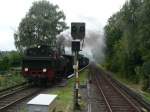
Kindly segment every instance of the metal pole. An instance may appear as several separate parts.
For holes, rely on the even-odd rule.
[[[150,90],[150,77],[149,75],[149,80],[148,81],[149,85],[148,89]]]
[[[78,97],[79,87],[79,82],[78,69],[78,51],[75,51],[74,54],[74,67],[75,81],[75,94],[74,92],[75,98],[75,105],[74,103],[75,109],[79,109]]]

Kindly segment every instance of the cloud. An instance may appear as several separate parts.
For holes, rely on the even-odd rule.
[[[49,0],[50,2],[54,4],[58,4],[61,10],[63,10],[66,15],[66,21],[69,26],[72,21],[85,21],[87,24],[87,28],[90,29],[96,30],[101,30],[102,28],[106,23],[108,18],[114,13],[120,9],[122,5],[126,0]],[[15,49],[14,44],[13,35],[14,31],[12,30],[17,30],[17,28],[22,18],[24,18],[29,9],[32,5],[32,2],[35,1],[40,1],[38,0],[1,0],[0,3],[0,12],[1,16],[0,21],[0,50],[8,50]]]
[[[11,43],[14,43],[14,41],[12,33],[8,33],[8,31],[4,31],[2,32],[1,30],[0,37],[0,50],[4,50],[2,51],[9,50],[14,50],[15,48],[14,44]]]

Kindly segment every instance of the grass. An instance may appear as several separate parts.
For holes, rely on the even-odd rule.
[[[6,75],[0,76],[0,90],[13,86],[19,84],[26,81],[25,80],[23,77],[21,77],[23,76],[18,73],[14,73],[11,75],[4,76]]]
[[[149,102],[150,102],[150,93],[146,92],[143,92],[144,99]]]
[[[48,93],[53,94],[57,94],[58,96],[56,100],[56,105],[57,109],[56,107],[56,112],[72,112],[73,110],[73,93],[74,81],[75,81],[74,77],[71,79],[69,79],[67,85],[64,87],[59,87],[55,88]],[[83,70],[85,71],[81,72],[79,78],[80,76],[80,81],[81,83],[79,84],[83,84],[85,83],[87,79],[86,74],[87,74],[87,70]]]
[[[121,82],[125,85],[132,89],[136,91],[140,91],[142,89],[142,85],[140,84],[136,84],[118,75],[113,75],[114,78]],[[134,88],[135,88],[136,89],[134,89]]]
[[[118,81],[122,83],[134,91],[138,93],[143,96],[143,97],[146,101],[150,102],[150,93],[142,90],[142,85],[143,87],[142,83],[140,83],[136,84],[124,78],[119,75],[114,75],[114,78],[118,80]]]

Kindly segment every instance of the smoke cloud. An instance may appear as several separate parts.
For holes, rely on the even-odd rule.
[[[91,60],[96,62],[101,63],[104,61],[104,52],[105,46],[104,35],[102,31],[99,31],[87,30],[86,35],[84,42],[84,45],[81,53],[82,53],[86,56],[90,58]],[[70,31],[66,31],[62,33],[58,36],[60,37],[64,37],[65,38],[64,43],[65,46],[67,50],[67,52],[71,52],[71,42],[72,40]]]
[[[90,50],[91,53],[94,60],[95,61],[99,63],[102,63],[104,60],[104,51],[105,45],[104,36],[103,32],[99,31],[88,30],[86,35],[85,42],[85,48]]]

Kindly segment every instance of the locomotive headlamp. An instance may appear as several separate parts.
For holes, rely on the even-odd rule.
[[[27,72],[28,72],[28,68],[25,68],[24,71]]]
[[[40,48],[42,46],[39,45],[36,47]]]
[[[44,67],[43,72],[46,72],[48,70],[45,68]]]
[[[71,35],[73,38],[74,39],[78,39],[83,40],[85,36],[85,23],[82,23],[78,22],[80,23],[76,22],[72,22],[74,23],[71,23]]]

